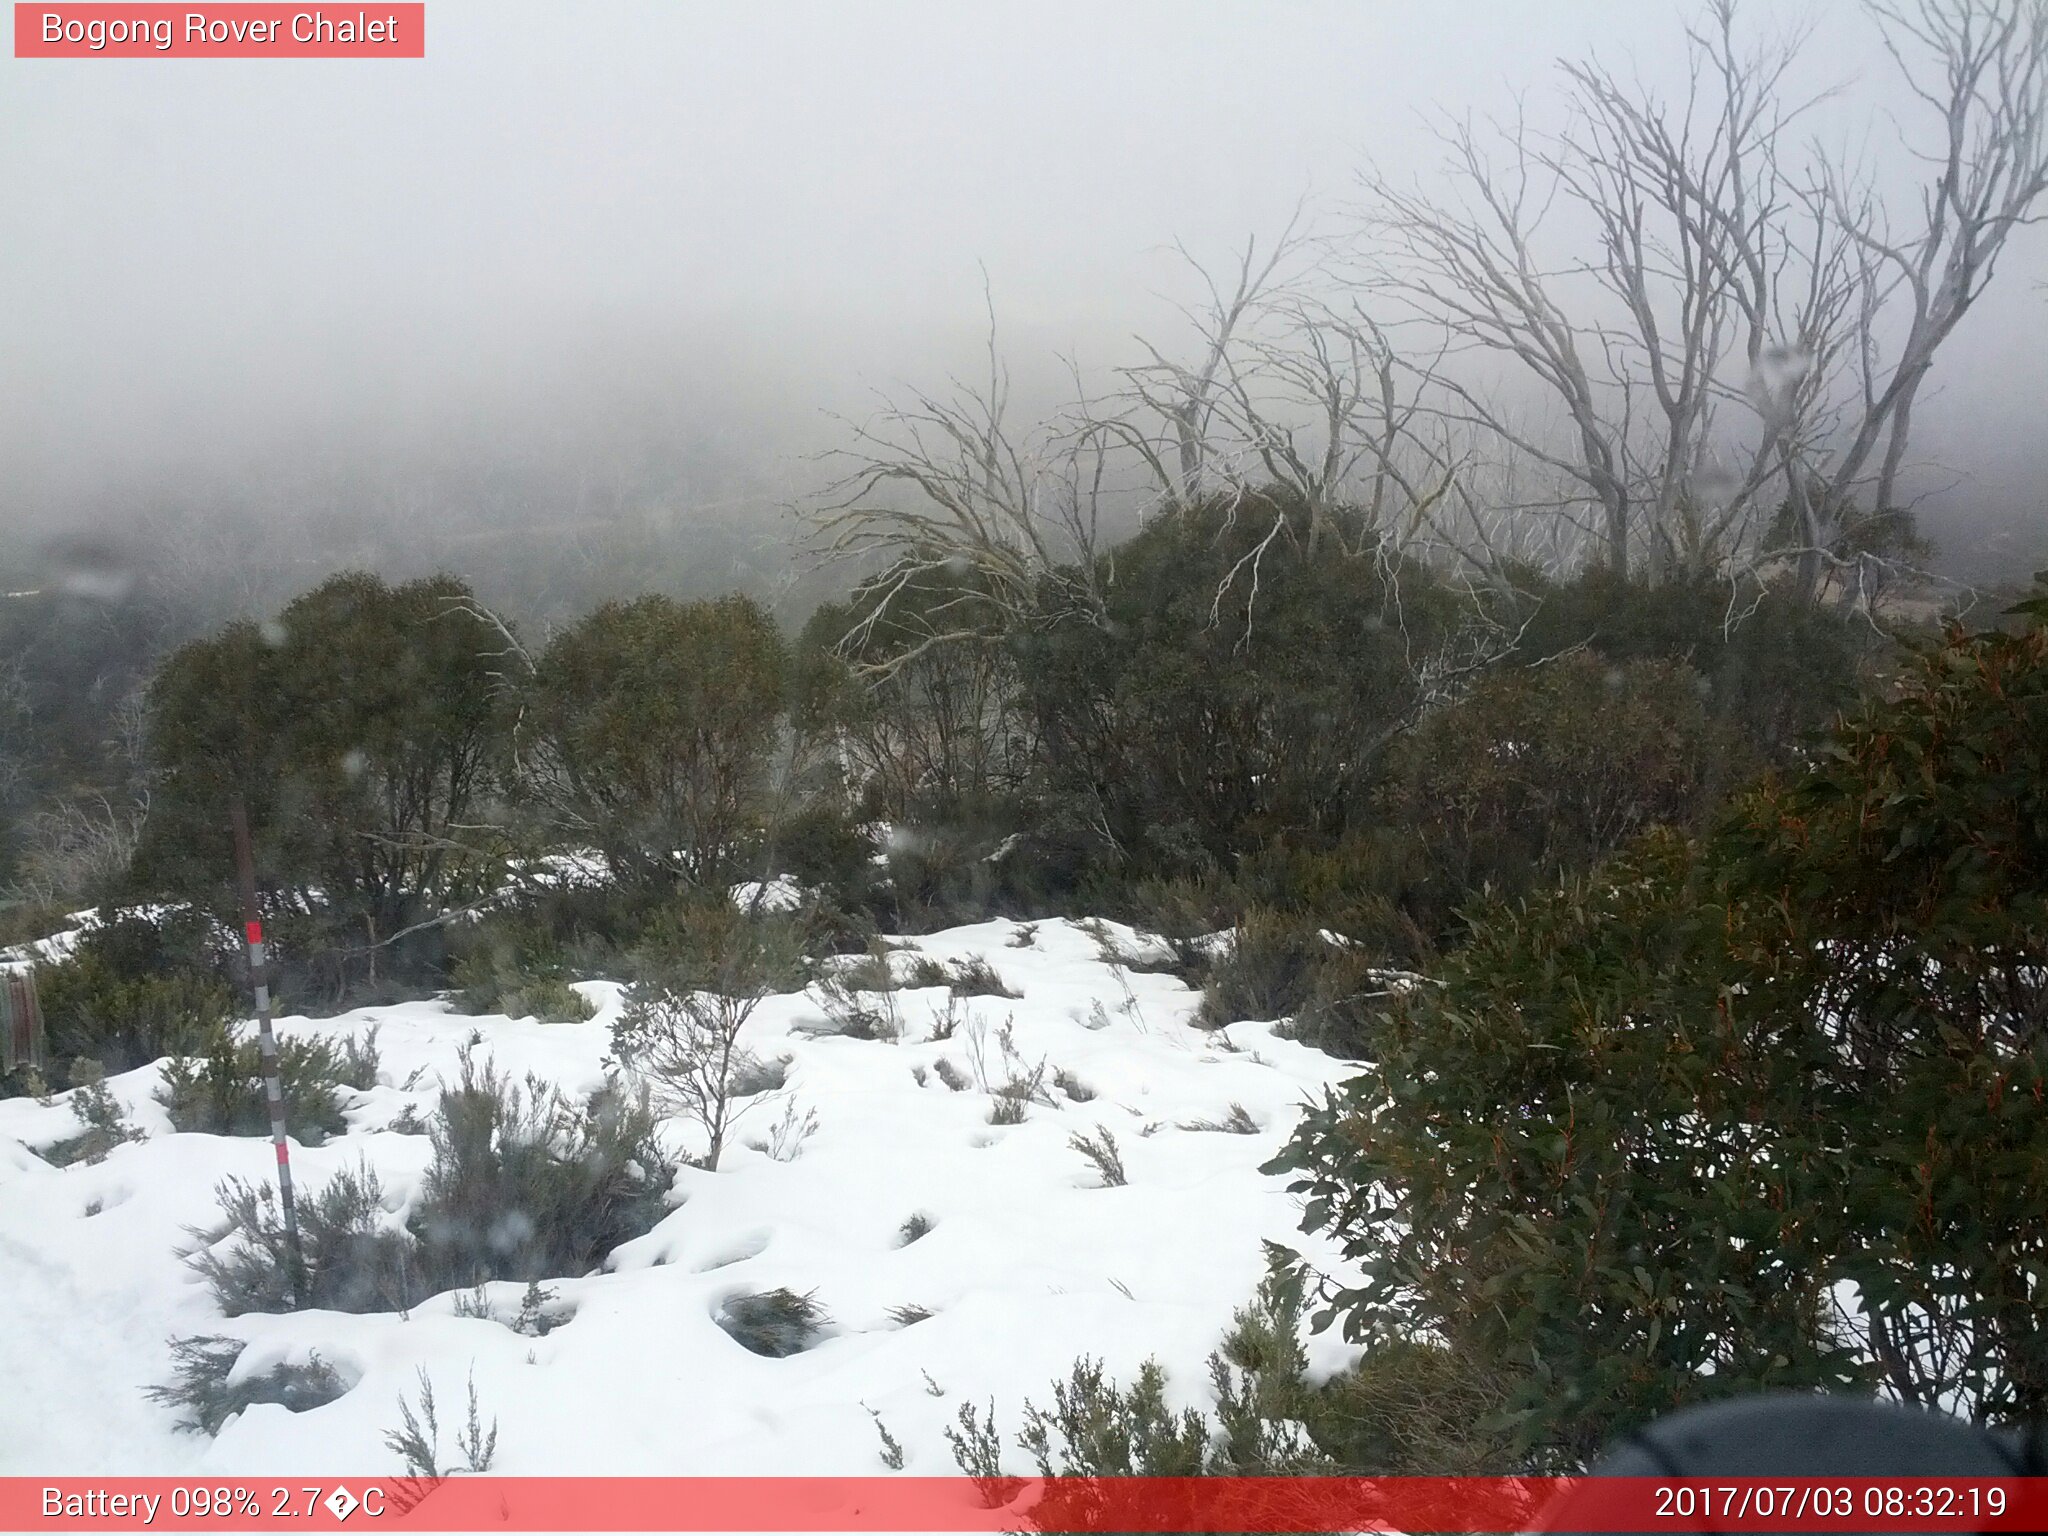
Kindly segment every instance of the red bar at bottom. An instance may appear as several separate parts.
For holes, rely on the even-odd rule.
[[[1134,1478],[974,1479],[963,1477],[587,1478],[460,1476],[427,1483],[395,1477],[331,1478],[0,1478],[0,1529],[548,1531],[691,1532],[1358,1532],[1461,1533],[1549,1530],[1599,1532],[1992,1532],[2048,1529],[2048,1479],[1882,1479]]]

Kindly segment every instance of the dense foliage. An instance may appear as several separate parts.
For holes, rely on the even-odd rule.
[[[1221,968],[1191,957],[1183,971],[1212,985],[1211,1014],[1292,1015],[1304,1035],[1351,1055],[1367,1051],[1376,963],[1423,969],[1461,941],[1473,902],[1531,892],[1594,865],[1647,827],[1698,827],[1760,767],[1794,761],[1799,732],[1844,698],[1873,643],[1866,628],[1771,593],[1673,581],[1648,590],[1597,571],[1564,583],[1521,571],[1463,590],[1379,547],[1361,516],[1273,488],[1167,508],[1123,542],[1046,578],[1043,605],[997,595],[974,564],[910,559],[819,610],[794,643],[749,599],[610,602],[530,648],[450,576],[393,587],[365,574],[333,577],[264,624],[240,621],[172,653],[151,682],[137,738],[150,805],[131,866],[118,836],[85,842],[82,867],[115,869],[120,895],[232,917],[230,804],[248,802],[280,994],[292,1008],[324,1007],[453,986],[466,1009],[573,1019],[585,1010],[569,981],[625,962],[672,898],[788,871],[816,890],[810,928],[857,949],[867,932],[1052,912],[1106,913],[1183,936],[1241,924],[1248,942]],[[86,1024],[76,1050],[118,1071],[137,1050]],[[158,987],[160,965],[101,968],[95,986]],[[84,976],[49,977],[66,1019]],[[188,1055],[205,1032],[152,1030]],[[168,995],[126,1014],[177,1012]],[[231,957],[208,973],[234,983]]]
[[[1993,1421],[2039,1417],[2048,1407],[2042,1276],[2048,1241],[2048,1028],[2048,598],[2024,606],[2018,632],[1956,633],[1914,658],[1892,697],[1870,701],[1841,725],[1810,766],[1752,792],[1701,842],[1656,832],[1598,870],[1517,905],[1488,908],[1430,985],[1391,994],[1382,1007],[1376,1061],[1308,1117],[1276,1166],[1295,1173],[1312,1228],[1337,1235],[1366,1278],[1333,1294],[1329,1314],[1360,1340],[1437,1335],[1512,1383],[1503,1414],[1517,1453],[1539,1464],[1575,1465],[1617,1429],[1689,1400],[1770,1385],[1869,1385]]]
[[[73,1063],[84,1058],[109,1073],[123,1073],[157,1059],[199,1051],[234,1017],[237,1005],[221,934],[200,914],[118,911],[84,929],[63,961],[37,965],[36,980],[47,1036],[51,1087],[69,1086]]]
[[[460,582],[442,576],[391,588],[373,576],[345,573],[290,603],[272,627],[242,621],[175,652],[159,673],[149,694],[149,732],[158,790],[137,862],[139,875],[152,889],[231,904],[223,892],[232,871],[228,811],[238,796],[248,804],[260,870],[282,909],[299,920],[281,954],[299,978],[326,991],[383,969],[403,972],[432,958],[426,924],[450,907],[476,898],[492,881],[499,841],[486,823],[512,719],[501,677],[503,639]]]
[[[600,608],[555,638],[538,662],[528,702],[534,792],[563,836],[601,852],[615,881],[662,891],[680,882],[717,889],[740,876],[742,851],[758,839],[768,815],[771,759],[778,740],[788,668],[786,647],[773,622],[756,603],[739,597],[687,604],[650,596]]]
[[[1457,618],[1429,572],[1371,556],[1310,555],[1307,511],[1276,493],[1204,503],[1158,519],[1115,551],[1101,577],[1107,607],[1099,624],[1071,624],[1020,640],[1024,692],[1039,736],[1047,791],[1065,815],[1092,835],[1098,856],[1127,877],[1229,869],[1238,858],[1276,839],[1326,846],[1359,822],[1386,749],[1427,703],[1430,679],[1416,659],[1444,646]]]

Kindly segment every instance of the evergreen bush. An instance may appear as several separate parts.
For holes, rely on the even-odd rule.
[[[1245,1020],[1278,1020],[1298,1014],[1314,997],[1321,972],[1331,963],[1333,947],[1311,919],[1257,907],[1245,914],[1226,946],[1221,946],[1207,968],[1198,1022],[1213,1028]]]
[[[297,1211],[304,1269],[294,1266],[275,1187],[236,1179],[224,1180],[217,1192],[224,1219],[216,1229],[193,1231],[199,1245],[187,1256],[226,1316],[316,1308],[355,1313],[408,1309],[428,1293],[411,1238],[384,1209],[384,1192],[375,1171],[367,1163],[335,1175],[316,1195],[299,1191]]]
[[[105,1083],[105,1074],[100,1064],[87,1058],[72,1062],[68,1075],[73,1085],[70,1108],[83,1130],[43,1149],[43,1157],[53,1165],[63,1166],[76,1162],[98,1164],[118,1145],[142,1139],[142,1133],[126,1122],[121,1106]]]
[[[2048,1043],[2038,1002],[2048,947],[2048,592],[2021,604],[2009,629],[1950,635],[1913,656],[1890,692],[1846,717],[1802,766],[1741,799],[1701,841],[1653,830],[1600,869],[1517,905],[1484,908],[1436,980],[1388,999],[1370,1066],[1306,1117],[1272,1170],[1292,1172],[1312,1229],[1329,1233],[1364,1270],[1328,1313],[1369,1349],[1392,1339],[1435,1338],[1504,1392],[1507,1444],[1525,1466],[1575,1468],[1617,1434],[1690,1401],[1762,1388],[1880,1390],[1907,1402],[1952,1404],[1985,1421],[2029,1421],[2048,1411],[2048,1344],[2034,1274],[2048,1258]]]
[[[443,1091],[429,1131],[434,1153],[408,1223],[418,1242],[417,1265],[430,1292],[471,1287],[489,1280],[528,1281],[588,1273],[619,1245],[652,1229],[668,1212],[668,1194],[679,1165],[661,1144],[648,1096],[630,1094],[614,1081],[579,1108],[535,1077],[517,1085],[465,1049],[457,1083]]]
[[[241,1005],[227,978],[228,962],[206,920],[190,913],[127,914],[87,927],[67,959],[37,966],[36,982],[52,1061],[94,1060],[109,1074],[124,1073],[164,1057],[193,1054],[238,1016]]]
[[[718,1314],[718,1325],[741,1346],[756,1354],[772,1358],[786,1358],[807,1349],[818,1333],[831,1319],[815,1299],[815,1293],[795,1293],[783,1287],[767,1291],[736,1296],[726,1301]]]
[[[315,1352],[301,1362],[281,1362],[260,1373],[247,1373],[239,1380],[230,1380],[235,1367],[248,1346],[245,1340],[216,1335],[202,1335],[171,1340],[175,1381],[144,1389],[151,1400],[180,1411],[180,1427],[210,1436],[217,1435],[229,1419],[256,1403],[276,1403],[297,1414],[339,1399],[348,1389],[337,1372]]]
[[[177,1131],[243,1136],[269,1136],[271,1129],[259,1042],[255,1038],[239,1039],[226,1027],[217,1030],[199,1055],[168,1060],[157,1095]],[[374,1087],[379,1063],[373,1029],[364,1036],[337,1043],[320,1037],[288,1035],[278,1041],[278,1067],[287,1127],[292,1136],[312,1146],[347,1129],[344,1111],[348,1090]]]

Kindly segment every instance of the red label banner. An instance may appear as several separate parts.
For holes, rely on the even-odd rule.
[[[1407,1478],[1142,1478],[973,1479],[964,1477],[574,1478],[459,1476],[428,1482],[389,1478],[0,1478],[0,1529],[549,1531],[802,1532],[1220,1532],[1329,1533],[1383,1529],[1419,1533],[1553,1531],[1613,1532],[1998,1532],[2048,1529],[2048,1479],[1669,1478],[1563,1479]]]
[[[14,53],[20,58],[424,58],[425,3],[380,3],[330,6],[259,3],[201,4],[14,4]]]

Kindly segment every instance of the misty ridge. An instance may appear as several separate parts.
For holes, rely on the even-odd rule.
[[[993,98],[979,132],[1001,150],[963,186],[922,185],[894,215],[855,183],[826,189],[824,172],[763,181],[748,202],[658,205],[654,146],[587,129],[590,83],[564,71],[558,119],[594,179],[627,189],[589,233],[531,229],[562,168],[463,157],[477,128],[442,125],[418,152],[485,187],[531,186],[524,228],[487,220],[443,234],[348,200],[379,161],[374,124],[345,124],[374,147],[333,186],[280,184],[259,149],[250,171],[278,211],[226,208],[242,239],[206,246],[181,233],[157,273],[106,248],[53,273],[65,209],[85,229],[129,188],[144,219],[177,220],[179,164],[141,152],[144,117],[100,124],[107,192],[75,152],[60,169],[17,157],[23,192],[52,215],[16,229],[9,266],[21,289],[6,436],[7,560],[30,571],[67,541],[138,571],[225,564],[177,547],[223,545],[243,554],[202,605],[209,614],[274,607],[300,575],[362,564],[394,575],[451,564],[521,615],[548,623],[610,591],[604,582],[495,573],[477,535],[534,531],[572,567],[580,524],[625,567],[651,554],[651,538],[617,533],[620,518],[707,538],[706,560],[752,590],[747,548],[774,586],[800,533],[780,513],[831,479],[811,456],[848,442],[834,418],[868,416],[876,394],[978,377],[984,267],[1015,385],[1011,430],[1072,418],[1071,359],[1087,392],[1113,398],[1154,355],[1196,368],[1204,352],[1205,275],[1224,281],[1248,237],[1270,252],[1290,226],[1301,235],[1232,358],[1279,425],[1315,432],[1313,390],[1273,366],[1316,308],[1341,331],[1356,304],[1398,359],[1403,389],[1434,369],[1488,394],[1545,440],[1572,428],[1524,366],[1442,335],[1443,315],[1395,291],[1387,195],[1398,189],[1450,204],[1478,189],[1444,132],[1474,113],[1484,154],[1500,172],[1536,171],[1526,212],[1562,304],[1580,326],[1623,325],[1638,390],[1647,355],[1613,285],[1564,272],[1601,259],[1602,227],[1554,159],[1568,136],[1603,133],[1589,83],[1520,50],[1496,51],[1482,8],[1421,29],[1442,53],[1473,52],[1491,73],[1459,94],[1377,96],[1402,133],[1297,143],[1294,166],[1259,141],[1262,209],[1240,213],[1247,167],[1216,156],[1216,176],[1132,198],[1152,222],[1104,234],[1089,268],[1051,265],[1028,222],[997,245],[945,240],[943,284],[915,294],[858,240],[829,247],[837,228],[892,230],[963,192],[972,208],[1070,174],[1078,211],[1094,207],[1122,149],[1103,143],[1104,168],[1044,158],[1071,145],[997,138],[1051,112]],[[1915,216],[1931,123],[1870,18],[1845,5],[1809,14],[1745,13],[1736,37],[1771,120],[1746,126],[1783,197],[1880,198],[1892,218]],[[1948,568],[1970,578],[2024,561],[2033,503],[2019,446],[1983,422],[2010,394],[1982,375],[1995,319],[1965,329],[1920,401],[1911,498]],[[1685,32],[1712,17],[1675,7],[1623,28],[1593,6],[1566,62],[1598,61],[1610,83],[1681,121],[1693,68]],[[865,30],[878,52],[906,28],[966,74],[908,124],[919,149],[1003,44],[1043,45],[1010,18],[963,25],[903,7],[874,10]],[[718,231],[750,216],[782,243],[769,304],[720,277],[692,296],[693,271],[717,272]],[[1757,377],[1750,337],[1711,337],[1723,424]],[[688,43],[787,47],[802,11],[726,20]],[[1477,496],[1507,499],[1501,441],[1449,442]],[[1120,28],[1106,28],[1095,47],[1125,73],[1133,127],[1157,101]],[[2035,308],[2032,240],[2019,231],[1995,294],[2007,305]],[[1783,209],[1774,298],[1797,287],[1795,231],[1839,235]],[[793,132],[753,150],[770,173],[827,153]],[[1713,81],[1702,79],[1687,153],[1710,174]],[[1265,23],[1280,48],[1343,34],[1317,16]],[[867,163],[856,146],[838,154],[876,179],[905,140],[888,119]],[[718,195],[747,174],[747,146],[716,143]],[[1650,299],[1676,360],[1679,288],[1666,282]],[[1768,316],[1766,345],[1800,354],[1800,313]],[[242,110],[288,128],[294,109],[267,86]],[[62,110],[57,83],[32,80],[16,111]],[[162,96],[148,104],[198,145],[210,134]],[[1412,43],[1355,33],[1362,68]],[[1525,110],[1530,138],[1517,150],[1487,123]],[[1881,351],[1899,342],[1896,292],[1873,338]],[[678,42],[648,25],[635,40],[662,61]],[[792,238],[810,217],[828,244],[814,256]],[[1440,424],[1460,414],[1417,389],[1418,406]],[[1241,67],[1260,80],[1273,67],[1249,49]],[[479,20],[450,7],[449,32]],[[1111,109],[1091,103],[1076,134]]]

